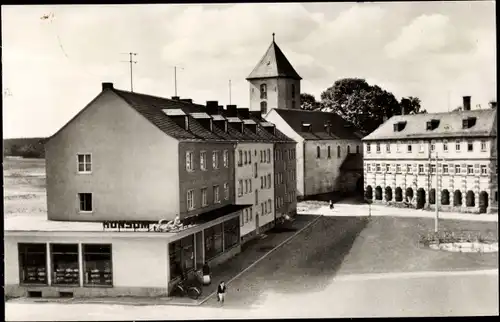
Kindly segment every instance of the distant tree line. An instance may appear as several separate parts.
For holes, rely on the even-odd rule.
[[[369,133],[373,131],[387,119],[395,115],[406,114],[416,114],[427,113],[427,110],[421,108],[421,102],[419,98],[415,97],[403,97],[399,102],[393,94],[376,85],[370,85],[364,79],[354,78],[344,78],[336,81],[333,85],[322,92],[320,102],[313,95],[306,93],[301,94],[301,108],[305,110],[314,110],[330,112],[334,112],[357,127],[364,132]]]
[[[46,141],[46,138],[21,138],[19,139],[3,139],[4,149],[4,156],[14,156],[28,158],[45,158],[45,150],[44,145]]]

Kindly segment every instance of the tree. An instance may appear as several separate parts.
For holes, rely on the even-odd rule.
[[[405,114],[411,115],[412,114],[426,114],[427,112],[425,109],[421,109],[421,102],[419,98],[410,96],[409,97],[403,98],[401,99],[400,104],[402,110],[404,110]]]
[[[355,78],[346,78],[338,80],[321,94],[321,100],[322,110],[326,109],[337,114],[361,130],[369,133],[376,129],[380,125],[388,118],[401,113],[400,104],[392,93],[387,92],[376,85],[372,86],[363,79]]]
[[[320,106],[320,104],[312,94],[305,93],[301,93],[300,96],[301,104],[300,108],[303,110],[315,110],[319,108]]]

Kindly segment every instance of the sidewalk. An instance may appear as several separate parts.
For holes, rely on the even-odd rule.
[[[368,216],[369,212],[369,204],[335,204],[333,210],[329,210],[329,206],[309,206],[299,204],[298,209],[300,206],[301,210],[297,212],[300,214],[310,214],[328,216]],[[435,211],[419,210],[408,208],[397,208],[381,205],[375,205],[371,204],[371,215],[374,216],[410,217],[429,218],[435,218]],[[439,219],[452,220],[480,221],[489,222],[498,222],[498,214],[472,214],[448,212],[439,212]],[[304,208],[310,208],[307,210]]]
[[[303,230],[316,222],[322,216],[297,215],[292,223],[286,227],[291,229],[284,231],[276,231],[273,229],[269,231],[261,238],[257,238],[244,244],[241,252],[226,262],[212,269],[212,284],[202,288],[202,295],[197,301],[189,298],[169,297],[116,297],[112,298],[108,297],[96,298],[50,298],[45,299],[37,298],[18,298],[8,301],[14,303],[59,303],[82,304],[101,304],[134,305],[138,306],[145,305],[166,305],[189,306],[197,306],[202,304],[211,298],[215,293],[218,285],[222,280],[228,284],[268,255],[292,239]]]

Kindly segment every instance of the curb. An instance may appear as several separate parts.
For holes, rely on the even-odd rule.
[[[316,219],[314,219],[305,226],[296,232],[291,236],[285,240],[268,252],[251,264],[228,281],[225,283],[228,285],[233,281],[238,278],[246,272],[252,268],[269,255],[278,249],[282,246],[290,241],[295,237],[302,232],[307,228],[311,226],[321,219],[324,216],[322,215],[320,213]],[[213,296],[217,293],[213,292],[204,299],[197,304],[198,306],[201,305],[207,301]]]

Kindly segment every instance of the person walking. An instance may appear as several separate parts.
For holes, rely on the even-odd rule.
[[[330,200],[330,203],[329,201],[330,204],[329,206],[331,211],[332,210],[334,209],[334,205],[332,200]]]
[[[221,303],[222,306],[224,304],[226,289],[227,289],[225,284],[223,280],[218,286],[217,291],[217,297],[218,301]]]
[[[211,275],[210,268],[207,261],[205,263],[202,268],[203,278],[203,284],[206,285],[210,285],[211,283]]]

